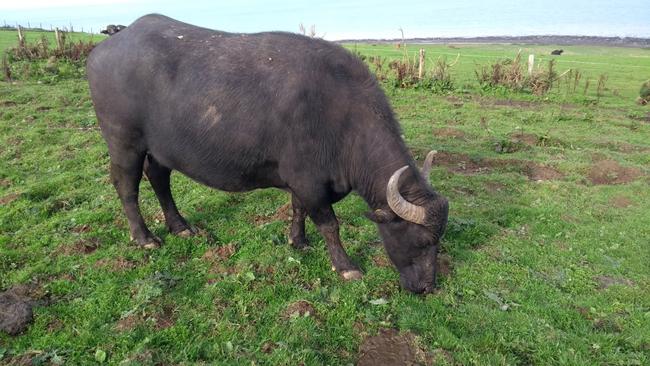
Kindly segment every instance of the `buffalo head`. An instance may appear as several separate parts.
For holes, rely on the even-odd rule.
[[[407,170],[409,166],[404,166],[393,173],[388,182],[386,189],[387,202],[390,209],[378,209],[368,214],[369,219],[377,223],[387,254],[400,273],[400,282],[403,288],[415,293],[429,293],[435,288],[436,276],[436,259],[440,240],[445,230],[448,216],[448,203],[445,198],[427,189],[425,196],[420,199],[423,203],[418,205],[410,202],[403,197],[399,189],[399,180],[403,172]],[[427,182],[434,152],[429,152],[422,169],[422,174]]]

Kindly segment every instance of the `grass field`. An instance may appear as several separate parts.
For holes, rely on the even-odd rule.
[[[398,275],[385,256],[375,226],[363,216],[367,205],[354,194],[335,206],[347,250],[366,274],[362,281],[344,282],[331,271],[324,243],[310,222],[307,230],[313,249],[299,253],[288,246],[288,195],[271,189],[231,195],[212,190],[174,173],[173,190],[180,209],[203,235],[187,239],[167,235],[156,198],[146,180],[141,186],[142,211],[155,234],[166,240],[163,248],[147,253],[129,242],[127,223],[107,174],[108,153],[97,126],[85,79],[68,80],[46,85],[33,82],[0,83],[0,290],[21,284],[36,302],[34,325],[16,338],[0,333],[0,364],[138,364],[319,365],[372,364],[366,350],[379,344],[423,365],[650,365],[650,192],[650,109],[634,104],[641,82],[650,77],[650,50],[569,46],[558,60],[558,70],[577,66],[595,80],[601,72],[609,75],[606,95],[597,103],[583,103],[559,91],[543,98],[525,94],[480,92],[473,77],[474,65],[532,50],[541,57],[555,47],[504,45],[460,45],[456,47],[426,46],[428,57],[462,54],[453,71],[458,90],[445,96],[422,90],[386,89],[408,142],[418,160],[431,148],[439,151],[430,177],[435,188],[450,199],[450,223],[443,242],[442,275],[437,293],[420,298],[398,289]],[[393,45],[356,45],[362,54],[402,57]]]

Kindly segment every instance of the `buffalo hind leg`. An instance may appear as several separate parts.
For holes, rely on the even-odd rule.
[[[345,251],[341,243],[339,235],[339,224],[331,205],[326,206],[315,210],[310,210],[309,215],[321,234],[325,239],[329,255],[334,269],[346,280],[354,280],[362,278],[362,274],[358,267],[353,263]]]
[[[111,158],[110,171],[111,179],[123,206],[129,224],[131,239],[136,241],[136,243],[146,249],[152,249],[160,246],[161,241],[150,232],[145,223],[140,211],[138,202],[139,186],[142,176],[143,165],[145,154],[129,153],[122,153],[118,162]]]
[[[165,219],[168,230],[173,234],[183,237],[188,237],[195,234],[194,230],[189,226],[185,219],[181,216],[173,199],[170,186],[170,180],[171,170],[159,164],[151,155],[147,155],[144,165],[144,171],[152,187],[161,206]]]
[[[292,209],[292,220],[289,237],[289,242],[294,248],[298,249],[302,249],[308,246],[309,244],[306,238],[305,231],[305,220],[307,213],[305,209],[300,201],[295,194],[292,193],[291,199]]]

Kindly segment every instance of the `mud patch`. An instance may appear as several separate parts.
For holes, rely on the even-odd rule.
[[[291,221],[292,215],[292,206],[290,201],[277,209],[273,215],[269,216],[263,216],[259,215],[254,217],[254,222],[256,226],[258,226],[277,221],[284,221],[286,222]]]
[[[18,105],[17,104],[17,103],[13,101],[0,101],[0,106],[6,107],[10,107]]]
[[[390,366],[414,365],[423,364],[431,364],[432,360],[427,358],[426,354],[415,344],[415,335],[408,333],[400,334],[397,330],[391,329],[381,329],[378,335],[366,338],[360,346],[359,351],[359,358],[357,366],[373,366],[377,365]]]
[[[613,286],[620,286],[629,287],[634,285],[634,282],[628,279],[624,278],[618,278],[602,275],[601,275],[594,278],[598,285],[598,289],[602,290],[607,289]]]
[[[446,152],[439,152],[434,156],[433,165],[443,166],[450,171],[461,174],[472,175],[484,173],[488,173],[495,170],[512,171],[525,175],[531,180],[536,181],[561,179],[564,175],[554,168],[548,166],[540,165],[534,162],[530,161],[510,159],[488,159],[477,157],[471,157],[465,154],[461,154]]]
[[[282,319],[286,320],[299,317],[317,316],[316,311],[312,304],[305,300],[300,300],[291,304],[282,312],[281,317]]]
[[[465,135],[466,134],[462,131],[454,128],[449,127],[446,127],[442,128],[437,128],[433,130],[433,133],[434,137],[450,138],[459,139],[464,139]]]
[[[32,309],[33,303],[32,299],[28,296],[29,290],[24,286],[15,286],[8,290],[0,293],[0,330],[10,335],[14,336],[23,332],[33,321],[33,314]]]
[[[457,108],[459,108],[463,106],[464,105],[463,101],[459,98],[454,96],[448,96],[446,99],[450,104]]]
[[[622,166],[617,162],[613,160],[603,160],[593,164],[589,170],[587,176],[590,182],[595,185],[612,185],[629,183],[640,177],[642,174],[640,170],[636,168]]]
[[[0,180],[0,187],[4,187],[3,188],[11,186],[11,181],[8,179],[3,179],[5,178],[1,179]]]
[[[610,200],[610,204],[617,208],[626,208],[633,205],[633,201],[628,198],[624,196],[619,196],[615,197]]]
[[[0,197],[0,205],[6,205],[16,200],[20,197],[20,195],[16,193],[13,193]]]

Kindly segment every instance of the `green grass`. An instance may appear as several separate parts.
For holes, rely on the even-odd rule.
[[[392,267],[376,265],[386,260],[374,225],[362,216],[367,207],[359,197],[353,195],[336,205],[346,249],[365,272],[364,280],[347,284],[331,272],[323,241],[310,222],[307,232],[314,249],[303,253],[291,249],[286,241],[287,224],[273,215],[289,198],[282,192],[267,189],[234,195],[212,190],[174,173],[173,188],[177,203],[190,222],[204,230],[202,237],[183,239],[166,234],[154,194],[146,180],[141,185],[142,210],[152,230],[166,241],[160,250],[145,253],[129,242],[126,221],[107,173],[108,154],[97,127],[85,80],[66,80],[46,86],[34,82],[0,83],[0,276],[0,289],[27,283],[43,303],[35,308],[35,323],[21,336],[0,335],[0,364],[25,353],[37,360],[62,361],[72,365],[96,363],[96,354],[106,353],[106,364],[234,364],[338,365],[356,362],[362,339],[386,327],[414,334],[420,348],[438,363],[502,365],[645,365],[650,363],[650,278],[649,223],[650,110],[633,102],[650,66],[649,50],[565,46],[566,53],[558,59],[559,70],[577,64],[594,75],[608,73],[610,90],[597,106],[578,103],[557,93],[543,98],[522,94],[486,94],[473,87],[440,97],[423,90],[386,89],[403,128],[406,140],[420,160],[427,150],[468,155],[466,161],[436,165],[430,174],[434,187],[451,200],[450,222],[442,250],[454,266],[452,272],[440,280],[438,293],[419,298],[398,289],[398,275]],[[473,83],[473,64],[515,54],[520,46],[474,45],[452,50],[444,46],[427,46],[427,55],[463,53],[454,74],[459,85]],[[589,170],[609,159],[637,172],[638,177],[624,184],[592,184]],[[508,154],[496,153],[494,143],[510,140],[513,133],[531,134],[539,141]],[[527,177],[521,161],[554,167],[562,176],[538,182]],[[288,316],[286,308],[300,299],[310,302],[315,312],[307,316]],[[402,55],[391,46],[358,45],[363,54]],[[511,161],[469,175],[462,165],[484,164],[486,159]],[[206,255],[228,245],[236,251],[227,259]],[[530,101],[525,105],[499,105],[506,99]],[[623,173],[610,170],[604,178],[614,181]],[[548,53],[553,47],[534,47],[536,53]],[[442,128],[455,131],[457,138],[440,133]],[[374,305],[369,301],[385,298],[388,304]],[[602,288],[608,278],[616,284]]]
[[[18,39],[17,31],[13,30],[0,30],[0,52],[1,52],[10,47],[17,45]],[[27,42],[32,43],[40,40],[43,35],[48,39],[50,45],[54,47],[56,44],[54,32],[46,31],[33,31],[23,31]],[[75,42],[81,40],[86,41],[91,40],[98,41],[107,37],[102,34],[93,34],[77,32],[70,33],[66,32],[67,40]]]

